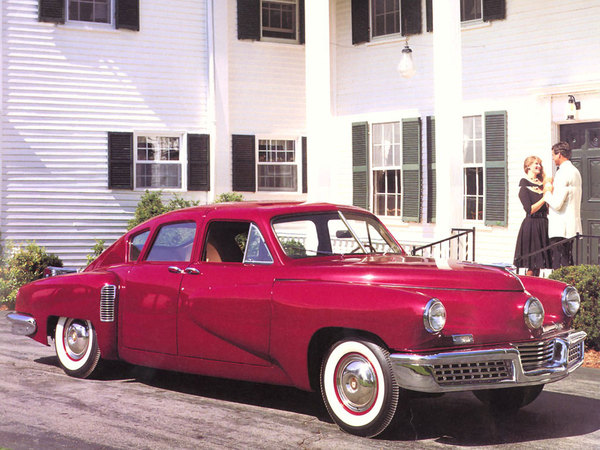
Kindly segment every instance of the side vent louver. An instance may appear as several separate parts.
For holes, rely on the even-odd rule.
[[[115,285],[107,285],[109,284],[103,286],[101,290],[100,309],[100,322],[114,322],[115,314],[115,305],[116,295],[117,289]]]

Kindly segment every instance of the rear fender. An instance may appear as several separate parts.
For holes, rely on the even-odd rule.
[[[37,331],[31,338],[43,344],[48,345],[48,336],[54,338],[54,329],[59,316],[68,317],[91,321],[96,332],[102,357],[106,359],[117,359],[117,323],[118,277],[112,272],[91,272],[45,278],[24,286],[19,290],[15,308],[17,312],[33,316],[37,323]]]

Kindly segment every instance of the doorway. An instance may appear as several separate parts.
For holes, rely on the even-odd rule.
[[[560,125],[560,140],[568,142],[572,150],[572,161],[582,175],[582,197],[581,214],[583,234],[600,236],[600,122],[589,122]],[[592,243],[597,245],[584,245],[590,240],[584,240],[582,262],[598,261],[598,256],[597,240],[593,239]]]

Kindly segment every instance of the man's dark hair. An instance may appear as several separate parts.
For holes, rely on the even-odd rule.
[[[552,146],[552,150],[554,154],[560,154],[567,159],[570,160],[572,155],[572,151],[568,143],[563,141],[557,143]]]

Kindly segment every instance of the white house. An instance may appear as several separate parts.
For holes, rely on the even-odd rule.
[[[600,235],[600,67],[600,44],[590,18],[600,12],[600,0],[392,0],[174,0],[169,2],[126,0],[4,0],[2,4],[2,132],[0,228],[3,240],[34,240],[62,257],[68,267],[82,265],[95,237],[110,241],[122,233],[143,190],[157,187],[208,203],[222,192],[239,191],[248,199],[328,201],[361,205],[378,214],[402,243],[425,243],[448,236],[452,228],[476,228],[476,259],[485,262],[511,262],[516,236],[524,214],[517,195],[525,157],[534,154],[543,158],[546,171],[551,171],[550,145],[561,138],[571,141],[584,181],[584,233]],[[396,71],[405,45],[409,44],[417,72],[407,79]],[[581,107],[567,120],[570,95]]]

